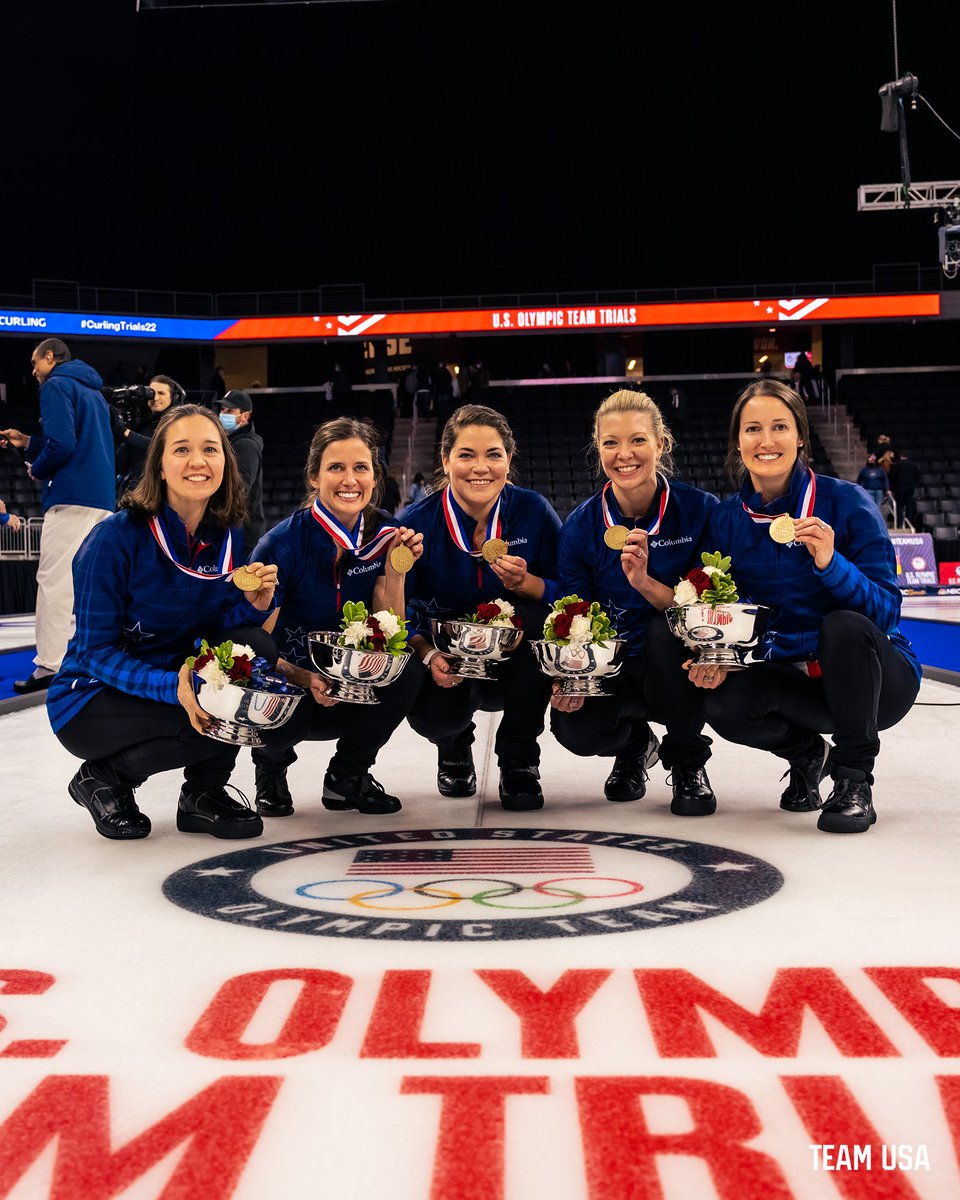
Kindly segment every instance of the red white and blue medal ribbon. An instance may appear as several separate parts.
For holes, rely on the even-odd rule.
[[[232,553],[232,531],[227,530],[220,552],[216,573],[201,572],[186,566],[178,561],[173,551],[161,518],[159,514],[149,519],[148,525],[162,553],[182,572],[194,578],[210,581],[216,581],[230,576],[234,569]]]
[[[801,500],[795,519],[808,518],[813,512],[816,494],[816,480],[813,470],[807,467],[809,478]],[[743,511],[748,514],[753,523],[760,525],[769,524],[783,516],[783,513],[768,514],[754,512],[746,503],[742,502]]]
[[[443,489],[442,496],[443,511],[450,537],[460,550],[476,558],[482,558],[482,552],[473,549],[465,536],[461,522],[461,511],[451,494],[451,488],[448,486]],[[487,519],[485,542],[502,536],[502,529],[500,517],[501,494]]]
[[[648,535],[653,536],[659,532],[670,497],[670,488],[668,479],[664,476],[657,475],[657,479],[663,485],[658,513],[647,529]],[[607,493],[613,486],[612,481],[608,481],[604,486],[601,493],[601,504],[604,526],[609,529],[622,522],[616,519],[611,511],[610,503],[607,498]],[[614,495],[611,499],[615,509],[616,501]]]
[[[397,532],[397,526],[383,526],[367,546],[361,550],[364,524],[362,513],[358,518],[356,525],[352,533],[328,510],[320,503],[319,499],[315,499],[311,509],[311,515],[328,534],[337,545],[353,554],[357,558],[364,561],[377,557]]]

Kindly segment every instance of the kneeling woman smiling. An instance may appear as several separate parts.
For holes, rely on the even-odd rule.
[[[48,693],[47,706],[52,728],[67,751],[84,761],[67,788],[72,798],[89,811],[99,833],[114,840],[147,837],[152,825],[136,804],[133,791],[151,775],[175,768],[185,769],[177,816],[178,829],[227,838],[246,838],[262,833],[262,818],[225,791],[239,748],[201,736],[210,719],[195,702],[190,669],[184,665],[201,636],[214,643],[236,634],[239,641],[254,642],[273,605],[277,568],[253,561],[246,569],[259,576],[261,586],[250,598],[233,587],[228,575],[242,558],[243,486],[233,453],[218,422],[206,409],[191,405],[171,409],[161,420],[149,447],[140,483],[123,498],[123,508],[92,529],[74,560],[76,632]]]

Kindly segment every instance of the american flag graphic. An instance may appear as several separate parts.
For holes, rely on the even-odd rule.
[[[453,868],[473,874],[482,874],[493,871],[520,874],[553,874],[557,872],[593,873],[592,855],[588,846],[558,847],[554,846],[525,845],[506,847],[434,847],[422,849],[364,849],[357,852],[347,871],[347,875],[367,875],[374,870],[387,870],[391,874],[426,874],[437,868]]]

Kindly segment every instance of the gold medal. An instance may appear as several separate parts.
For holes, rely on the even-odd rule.
[[[234,571],[232,577],[232,581],[242,592],[255,592],[259,590],[262,585],[262,580],[243,566]]]
[[[787,514],[783,514],[772,521],[769,526],[769,535],[777,544],[786,544],[794,540],[797,532],[793,518]]]
[[[481,548],[481,553],[483,557],[488,563],[492,563],[499,557],[508,553],[509,547],[507,543],[501,538],[493,538],[485,541]]]
[[[604,531],[603,539],[606,545],[610,548],[617,551],[622,550],[625,545],[629,535],[629,530],[624,526],[618,524],[609,527]]]
[[[401,574],[406,574],[412,567],[415,561],[413,553],[405,544],[398,544],[390,553],[390,560],[391,564],[396,571]]]

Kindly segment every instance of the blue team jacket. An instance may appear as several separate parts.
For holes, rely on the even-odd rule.
[[[641,654],[646,626],[659,612],[632,587],[622,569],[619,551],[612,550],[603,542],[604,526],[600,491],[575,509],[567,518],[561,535],[559,555],[559,582],[561,595],[576,594],[585,600],[596,600],[608,615],[619,636],[628,643],[628,654],[632,657]],[[670,496],[659,531],[649,541],[649,575],[671,588],[694,566],[700,566],[700,552],[717,548],[705,544],[704,539],[711,512],[717,507],[717,497],[686,484],[670,481]],[[615,522],[647,529],[658,511],[664,489],[661,479],[648,515],[635,521],[620,519],[610,490],[607,494]]]
[[[828,613],[840,609],[860,612],[872,621],[911,664],[919,680],[922,670],[908,639],[897,629],[902,599],[896,579],[896,556],[887,529],[874,502],[856,484],[816,474],[816,494],[813,512],[835,530],[835,555],[826,569],[820,572],[806,548],[798,542],[780,546],[769,537],[769,524],[755,524],[743,507],[744,502],[754,512],[797,516],[809,475],[799,462],[795,465],[788,494],[764,506],[748,477],[739,494],[721,503],[712,516],[710,534],[717,548],[732,559],[730,573],[737,584],[740,597],[771,607],[769,629],[757,656],[788,661],[810,661],[816,657],[821,621]]]
[[[217,645],[235,626],[261,625],[269,614],[253,607],[229,580],[203,580],[186,575],[163,555],[144,519],[125,509],[104,519],[88,534],[73,561],[77,630],[69,643],[63,663],[48,689],[47,710],[54,732],[67,723],[105,686],[162,703],[177,704],[177,672],[200,638]],[[177,560],[195,570],[215,571],[225,532],[214,526],[201,525],[189,546],[186,527],[173,509],[164,507],[164,520]],[[242,532],[233,530],[234,562],[243,562]]]
[[[103,381],[95,370],[82,361],[74,360],[56,365],[40,388],[42,435],[30,437],[24,452],[34,478],[45,482],[42,494],[43,511],[57,505],[71,505],[113,511],[116,501],[113,438],[108,404],[99,390]]]
[[[499,598],[510,600],[511,596],[487,563],[460,550],[448,532],[442,505],[442,490],[427,496],[404,511],[403,524],[424,534],[424,553],[408,575],[406,592],[411,634],[420,633],[429,638],[429,619],[443,617],[461,618],[476,610],[478,604]],[[557,549],[561,524],[559,517],[546,499],[536,492],[510,485],[503,488],[500,513],[503,539],[509,544],[509,553],[526,559],[529,571],[545,580],[544,602],[551,603],[557,598]],[[468,518],[463,521],[463,531],[469,543],[475,530],[475,523]],[[530,637],[540,637],[543,630],[527,631]]]
[[[307,645],[307,636],[311,631],[340,630],[343,602],[364,602],[369,613],[376,579],[383,575],[386,549],[366,562],[346,552],[336,561],[336,545],[330,535],[313,517],[310,509],[300,509],[271,530],[257,543],[251,560],[277,564],[278,584],[275,596],[280,611],[273,633],[282,657],[300,666],[312,668]],[[384,525],[396,525],[397,521],[384,511],[377,511],[367,541]]]

